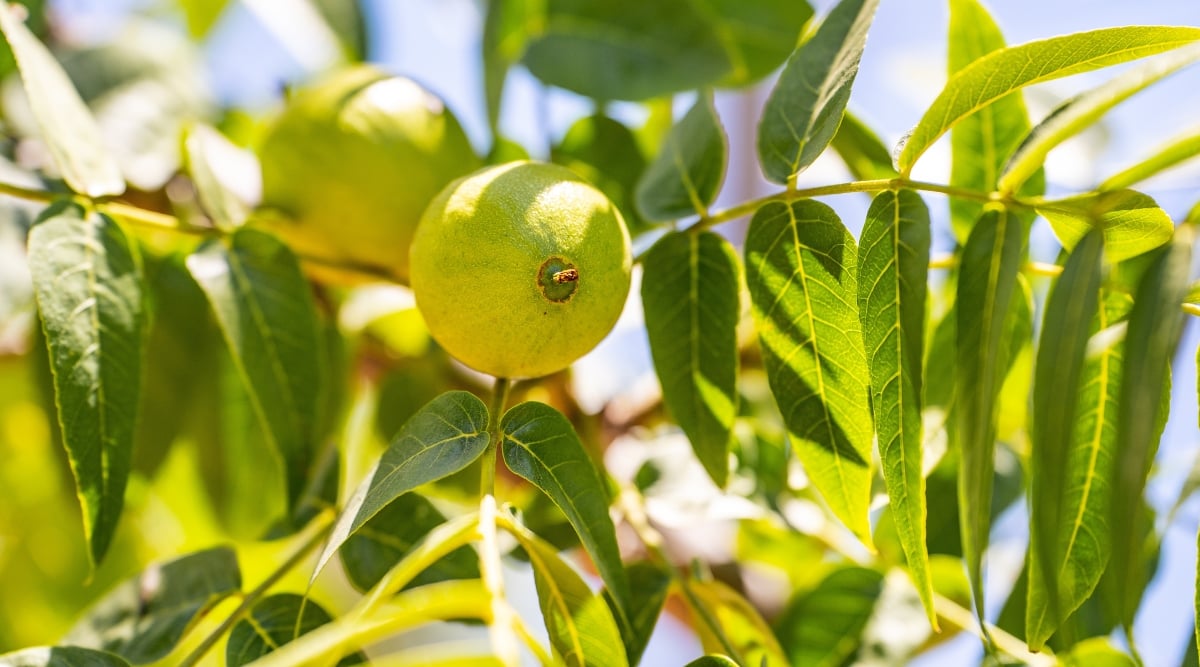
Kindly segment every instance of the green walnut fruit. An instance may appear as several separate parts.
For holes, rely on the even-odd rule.
[[[392,76],[370,66],[360,65],[336,71],[308,87],[295,91],[267,134],[260,150],[263,184],[262,206],[277,213],[260,217],[300,255],[311,260],[305,266],[319,279],[343,282],[347,273],[336,270],[338,266],[356,267],[408,282],[408,252],[417,223],[428,202],[448,183],[482,165],[455,117],[438,97],[407,78]]]
[[[630,285],[631,257],[629,236],[619,212],[603,193],[564,167],[537,162],[513,162],[481,170],[449,184],[431,203],[418,227],[411,251],[411,279],[416,302],[434,339],[465,365],[497,377],[537,377],[563,369],[597,345],[614,326],[622,310]]]

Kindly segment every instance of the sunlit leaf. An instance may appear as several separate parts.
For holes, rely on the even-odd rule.
[[[861,644],[861,636],[884,588],[884,575],[876,570],[858,567],[845,567],[830,574],[816,588],[793,599],[776,624],[777,633],[793,667],[820,667],[845,664],[856,655]]]
[[[1029,85],[1090,71],[1167,51],[1200,40],[1200,28],[1176,26],[1123,26],[1053,37],[995,51],[973,62],[951,78],[909,136],[898,159],[901,174],[908,174],[919,157],[940,137],[962,119],[1013,92]]]
[[[294,254],[277,238],[255,229],[240,228],[224,242],[211,241],[187,259],[188,269],[205,293],[268,442],[279,457],[285,473],[289,509],[294,507],[303,491],[316,450],[315,419],[322,379],[317,314],[311,291]]]
[[[1109,569],[1118,575],[1117,587],[1121,622],[1130,627],[1136,607],[1131,604],[1128,593],[1141,587],[1138,582],[1145,576],[1140,563],[1142,522],[1146,520],[1139,511],[1150,467],[1158,448],[1156,417],[1160,393],[1168,377],[1170,362],[1181,331],[1184,316],[1179,306],[1187,290],[1195,231],[1188,225],[1178,228],[1171,243],[1162,250],[1140,282],[1130,314],[1124,349],[1125,363],[1118,404],[1116,456],[1112,470],[1112,540],[1114,547]]]
[[[447,520],[428,499],[416,493],[407,493],[395,499],[354,532],[338,551],[344,569],[352,585],[360,591],[366,592],[376,584],[422,539],[432,530]],[[420,573],[406,587],[418,586],[450,579],[479,578],[478,556],[469,548],[461,547]]]
[[[738,667],[737,663],[723,655],[706,655],[690,662],[684,667]]]
[[[54,647],[40,647],[24,649],[16,652],[0,655],[0,667],[128,667],[130,663],[119,657],[108,653],[85,648],[69,646],[58,646]]]
[[[248,664],[296,638],[330,622],[332,618],[327,611],[315,602],[293,592],[268,596],[256,603],[247,616],[241,620],[231,629],[226,646],[226,666],[239,667]],[[365,655],[360,653],[343,658],[337,663],[337,667],[346,667],[367,662]]]
[[[1096,637],[1077,644],[1064,658],[1065,665],[1085,665],[1089,667],[1134,667],[1138,664],[1133,658],[1117,649],[1111,644],[1109,639]]]
[[[1200,132],[1192,132],[1172,140],[1166,144],[1155,149],[1149,157],[1107,178],[1098,186],[1098,190],[1118,190],[1130,187],[1174,166],[1200,155]]]
[[[614,526],[608,512],[609,500],[604,482],[568,420],[560,412],[543,403],[527,402],[513,407],[504,414],[501,424],[503,436],[502,450],[504,461],[508,468],[547,494],[562,511],[577,533],[618,605],[622,616],[629,618],[632,614],[628,581],[621,563]]]
[[[919,194],[909,190],[881,192],[870,205],[860,241],[859,256],[858,306],[871,381],[871,402],[884,478],[887,485],[892,514],[911,571],[931,622],[936,625],[928,567],[925,530],[926,510],[923,469],[922,390],[922,367],[927,277],[931,238],[929,211]]]
[[[21,9],[11,7],[6,3],[0,10],[0,29],[12,50],[33,113],[40,127],[42,136],[64,180],[73,191],[92,197],[121,194],[125,188],[124,179],[116,163],[107,152],[97,124],[68,77],[50,52],[28,29],[21,17]]]
[[[177,4],[182,12],[190,35],[194,38],[203,38],[217,22],[230,0],[178,0]]]
[[[832,140],[830,146],[839,156],[845,164],[852,177],[859,180],[886,179],[894,178],[898,175],[893,166],[890,150],[869,127],[853,114],[847,111]]]
[[[760,665],[764,667],[783,667],[789,664],[787,654],[780,645],[770,627],[750,602],[727,585],[715,580],[688,582],[688,593],[689,604],[700,607],[692,609],[693,614],[702,617],[693,619],[692,627],[697,633],[706,652],[711,653],[723,653],[727,642],[737,653],[737,657],[746,665]],[[724,642],[715,634],[718,630],[724,638]]]
[[[1063,569],[1058,537],[1064,518],[1069,475],[1067,467],[1078,421],[1077,403],[1062,398],[1079,396],[1082,390],[1090,328],[1097,314],[1102,273],[1103,235],[1094,230],[1082,239],[1068,257],[1061,275],[1050,290],[1038,345],[1033,390],[1031,437],[1031,487],[1030,516],[1031,552],[1030,597],[1045,595],[1051,625],[1059,625],[1068,613],[1059,588],[1068,583],[1056,574]],[[1040,651],[1041,641],[1027,630],[1031,648]]]
[[[1200,60],[1200,46],[1192,46],[1161,56],[1126,71],[1102,85],[1076,96],[1059,107],[1033,129],[1007,163],[998,185],[1000,192],[1012,192],[1042,166],[1050,150],[1094,123],[1113,107],[1151,85]]]
[[[199,201],[216,225],[223,228],[230,228],[244,223],[249,211],[248,206],[229,190],[218,174],[222,166],[220,158],[238,150],[232,143],[211,126],[200,124],[188,130],[184,143],[186,162]]]
[[[790,56],[764,107],[758,129],[757,143],[759,159],[767,179],[779,183],[786,183],[814,162],[829,144],[838,128],[848,101],[878,0],[841,0],[825,18],[815,33]]]
[[[790,203],[772,202],[760,208],[751,221],[745,248],[745,263],[755,319],[771,389],[782,414],[798,456],[809,478],[833,511],[863,542],[870,543],[868,515],[871,475],[872,421],[869,404],[869,379],[858,314],[857,251],[855,242],[832,208],[810,199]]]
[[[534,574],[539,603],[546,629],[555,652],[570,667],[623,667],[628,664],[621,635],[613,615],[601,595],[592,592],[585,581],[566,563],[561,559],[555,549],[529,530],[514,523],[514,534],[528,555]]]
[[[951,164],[950,185],[983,192],[991,192],[995,187],[1005,162],[1032,127],[1021,92],[1013,92],[967,116],[954,126],[951,135]],[[952,0],[950,4],[947,71],[949,76],[953,76],[981,57],[1006,47],[1003,35],[984,5],[977,0]],[[952,228],[958,241],[965,242],[971,227],[983,212],[983,202],[953,196],[949,200]],[[1031,182],[1021,191],[1022,195],[1041,195],[1040,183]]]
[[[509,68],[520,59],[529,35],[540,23],[542,17],[539,11],[542,3],[537,0],[493,0],[488,3],[482,31],[482,74],[489,126],[494,135],[498,129],[502,98]],[[497,143],[494,136],[493,151]]]
[[[650,345],[667,408],[687,435],[697,456],[716,484],[723,487],[728,477],[730,440],[737,411],[737,390],[738,353],[736,330],[739,317],[739,268],[737,256],[729,242],[710,232],[670,234],[655,244],[645,257],[642,296]]]
[[[1063,199],[1047,201],[1037,207],[1038,212],[1045,217],[1063,246],[1069,250],[1090,230],[1097,227],[1103,230],[1106,256],[1114,263],[1139,255],[1167,243],[1171,237],[1174,225],[1170,218],[1150,196],[1131,190],[1115,191],[1080,195]]]
[[[166,656],[193,625],[218,602],[241,590],[241,575],[233,549],[221,547],[190,554],[176,560],[152,566],[107,594],[89,610],[65,638],[65,643],[104,650],[117,654],[136,664],[154,662]]]
[[[1024,256],[1026,233],[1024,226],[1008,211],[992,210],[985,213],[974,226],[963,250],[956,299],[957,333],[955,382],[960,395],[956,407],[957,423],[953,430],[962,458],[959,480],[959,496],[964,558],[969,571],[978,613],[983,614],[982,560],[990,532],[998,399],[1006,372],[1007,323],[1015,310],[1012,305],[1018,294],[1018,273]]]
[[[650,220],[673,220],[694,215],[704,215],[717,196],[725,176],[728,149],[726,136],[714,106],[711,94],[702,92],[690,111],[673,127],[664,140],[660,152],[639,180],[636,192],[637,209]]]
[[[481,455],[489,442],[487,430],[488,412],[482,401],[469,392],[451,391],[442,394],[416,412],[395,436],[368,480],[363,482],[348,501],[314,570],[314,577],[346,541],[395,499],[424,484],[440,479],[463,469]]]
[[[144,334],[147,327],[140,263],[128,237],[117,224],[103,214],[86,214],[79,206],[63,203],[47,208],[28,235],[28,255],[36,298],[51,359],[58,418],[82,506],[84,532],[89,544],[89,561],[94,565],[101,561],[109,547],[123,507],[125,490],[130,470],[141,383]],[[10,11],[0,7],[0,15]]]

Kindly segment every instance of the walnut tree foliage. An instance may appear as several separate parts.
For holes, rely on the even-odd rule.
[[[84,49],[61,41],[42,2],[0,7],[4,70],[14,94],[4,96],[0,223],[0,260],[0,503],[0,565],[0,666],[470,664],[638,665],[661,615],[678,615],[704,647],[691,665],[845,665],[869,658],[901,665],[963,632],[978,637],[989,660],[1051,665],[1137,664],[1133,624],[1155,572],[1164,524],[1145,499],[1170,406],[1172,364],[1186,319],[1200,314],[1193,256],[1200,211],[1166,211],[1138,187],[1154,175],[1200,155],[1194,128],[1087,190],[1047,195],[1044,165],[1052,150],[1102,121],[1118,104],[1170,76],[1196,78],[1200,27],[1116,26],[1011,45],[979,0],[949,0],[946,82],[894,151],[850,108],[879,0],[841,0],[819,14],[801,0],[492,0],[482,4],[480,70],[493,144],[479,158],[500,163],[529,153],[498,130],[511,69],[596,102],[553,146],[548,156],[593,182],[620,210],[634,240],[645,329],[657,381],[650,394],[629,386],[601,414],[586,413],[571,388],[589,382],[585,366],[543,378],[480,380],[436,347],[394,277],[309,256],[257,222],[289,212],[254,208],[226,174],[236,145],[254,152],[264,119],[219,105],[190,74],[195,50],[234,2],[159,2],[186,34]],[[1024,498],[1029,540],[1024,567],[999,619],[984,619],[993,519]],[[362,60],[376,38],[356,1],[302,0],[303,11],[348,64]],[[771,87],[755,117],[754,146],[733,146],[713,95],[755,84]],[[775,192],[721,209],[714,208],[735,152],[754,154]],[[1025,88],[1090,71],[1098,83],[1039,118],[1026,106]],[[855,180],[800,187],[797,177],[832,152]],[[946,134],[952,159],[945,183],[915,179],[914,170]],[[441,644],[384,642],[444,621],[468,639]],[[531,571],[538,615],[521,615],[505,568]],[[844,221],[830,201],[870,196],[865,220]],[[1054,232],[1058,261],[1031,261],[1040,225]],[[632,126],[608,114],[615,103],[639,107],[645,125]]]

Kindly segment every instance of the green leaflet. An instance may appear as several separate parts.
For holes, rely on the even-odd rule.
[[[416,493],[405,493],[387,505],[352,534],[337,552],[350,583],[361,592],[367,592],[376,584],[432,530],[446,522],[446,517],[426,498]],[[460,547],[421,572],[405,587],[412,587],[452,579],[470,579],[480,577],[477,555],[468,547]]]
[[[505,413],[501,422],[503,459],[508,468],[547,494],[564,513],[592,558],[603,580],[618,604],[618,617],[628,619],[632,613],[628,581],[621,563],[614,526],[608,512],[609,500],[603,480],[567,418],[550,406],[535,402],[526,402],[513,407]]]
[[[1050,150],[1095,122],[1113,107],[1140,91],[1176,72],[1200,61],[1200,45],[1194,45],[1154,59],[1122,73],[1104,84],[1081,94],[1061,105],[1031,131],[1007,163],[998,185],[1001,192],[1013,192],[1041,167]]]
[[[1056,578],[1061,595],[1060,609],[1063,616],[1074,612],[1094,593],[1108,562],[1111,548],[1109,525],[1111,489],[1108,473],[1115,457],[1117,403],[1122,374],[1123,349],[1121,344],[1122,322],[1128,315],[1132,298],[1120,292],[1108,292],[1090,325],[1089,349],[1080,381],[1070,448],[1065,466],[1068,477],[1062,481],[1063,498],[1056,537],[1057,555]],[[1031,644],[1045,643],[1056,628],[1059,622],[1051,615],[1044,585],[1030,586],[1025,623],[1026,637]],[[1036,563],[1032,563],[1034,580],[1044,582],[1044,576]]]
[[[327,611],[314,601],[293,593],[284,593],[263,598],[250,610],[249,614],[235,625],[229,633],[225,654],[227,667],[239,667],[250,663],[302,635],[330,622],[332,618]],[[337,667],[348,667],[366,662],[366,656],[360,652],[343,658],[337,662]]]
[[[601,595],[592,592],[588,585],[558,554],[556,549],[520,524],[513,522],[511,531],[528,555],[534,574],[539,603],[546,629],[555,652],[568,667],[624,667],[628,664],[620,631],[612,613]]]
[[[1067,466],[1076,431],[1078,403],[1062,398],[1080,396],[1083,384],[1085,360],[1091,324],[1096,315],[1100,289],[1103,235],[1095,229],[1082,239],[1068,257],[1062,273],[1049,292],[1036,357],[1030,436],[1032,449],[1031,457],[1030,514],[1031,556],[1030,598],[1045,595],[1046,611],[1030,606],[1030,619],[1049,613],[1051,628],[1057,627],[1067,616],[1059,586],[1070,583],[1056,574],[1063,570],[1058,537],[1063,521],[1069,474]],[[1032,650],[1041,650],[1042,640],[1026,630]]]
[[[66,646],[57,646],[53,647],[39,647],[24,649],[16,652],[0,655],[0,667],[129,667],[129,663],[120,657],[108,653],[85,648]]]
[[[630,605],[632,612],[629,618],[622,621],[615,600],[606,588],[604,592],[605,601],[613,611],[613,616],[617,619],[621,629],[621,637],[628,661],[632,666],[639,663],[653,633],[671,588],[672,573],[659,566],[646,560],[628,565],[626,571],[630,583],[631,595]]]
[[[711,85],[741,86],[769,74],[790,54],[813,11],[806,2],[794,0],[759,0],[749,5],[741,0],[657,0],[649,3],[636,0],[545,0],[544,15],[531,22],[522,62],[541,81],[601,100],[643,100]]]
[[[634,135],[626,126],[611,118],[598,114],[579,119],[568,129],[561,142],[551,150],[552,160],[571,169],[601,190],[619,209],[633,236],[650,227],[639,213],[635,203],[635,189],[646,167],[646,161]]]
[[[89,558],[93,567],[102,560],[111,543],[123,507],[125,490],[130,470],[141,384],[143,347],[147,325],[140,263],[129,239],[115,222],[103,215],[86,213],[76,204],[62,203],[48,207],[28,234],[28,256],[33,285],[50,356],[58,418],[81,505]]]
[[[738,667],[737,663],[723,655],[710,654],[701,657],[688,663],[685,667]]]
[[[94,604],[64,639],[64,643],[108,651],[119,655],[135,664],[155,662],[168,655],[198,618],[223,599],[240,591],[242,582],[236,555],[230,547],[220,547],[197,552],[169,562],[150,566],[139,575],[119,585]]]
[[[842,121],[830,144],[845,164],[854,179],[861,180],[886,179],[894,178],[898,175],[893,166],[890,152],[877,135],[856,116],[848,111],[843,114]]]
[[[466,391],[450,391],[442,394],[424,406],[408,420],[392,440],[373,471],[348,500],[314,569],[314,579],[337,550],[361,528],[397,498],[424,484],[443,478],[465,468],[482,454],[489,441],[487,430],[488,410],[481,400]]]
[[[1117,190],[1130,187],[1176,165],[1200,155],[1200,132],[1194,132],[1175,138],[1166,144],[1155,149],[1149,157],[1107,178],[1098,186],[1099,190]]]
[[[18,10],[6,6],[0,8],[0,29],[12,50],[30,106],[47,147],[65,182],[72,191],[91,197],[98,197],[121,194],[125,188],[124,176],[106,148],[95,120],[70,80],[56,59],[19,18]]]
[[[876,196],[869,209],[859,244],[858,306],[871,380],[871,401],[883,472],[899,537],[914,580],[931,623],[936,627],[925,537],[926,504],[923,462],[921,400],[927,279],[931,237],[928,208],[915,191],[903,190],[896,192],[885,191]]]
[[[1029,85],[1094,70],[1167,51],[1200,40],[1200,28],[1167,26],[1129,26],[1102,29],[1049,38],[995,51],[975,61],[952,77],[910,134],[898,159],[898,165],[903,176],[909,174],[915,162],[935,141],[962,119],[1015,91]]]
[[[1112,470],[1112,496],[1111,534],[1114,547],[1110,567],[1117,577],[1119,616],[1127,628],[1131,626],[1135,609],[1130,603],[1129,592],[1140,588],[1139,581],[1144,575],[1140,562],[1142,523],[1145,519],[1139,512],[1147,478],[1158,446],[1156,419],[1160,394],[1168,376],[1170,362],[1183,324],[1183,313],[1179,306],[1186,294],[1195,232],[1191,226],[1185,225],[1177,229],[1171,243],[1161,251],[1138,285],[1125,339],[1124,352],[1124,375],[1119,394],[1117,428],[1117,452]]]
[[[738,355],[736,330],[739,317],[739,267],[737,255],[729,243],[712,232],[690,233],[670,233],[653,246],[643,261],[645,271],[641,287],[648,336],[656,370],[662,387],[664,403],[687,435],[697,456],[716,484],[724,488],[728,476],[730,440],[737,411],[737,387]]]
[[[196,39],[204,37],[217,22],[225,8],[229,4],[229,0],[178,0],[177,4],[184,15],[185,22],[190,36]]]
[[[1102,637],[1096,637],[1087,640],[1075,646],[1065,658],[1065,664],[1092,667],[1135,667],[1139,664],[1131,657],[1113,647],[1108,638]]]
[[[487,5],[481,39],[482,43],[482,77],[489,127],[493,135],[493,152],[499,142],[498,127],[503,91],[509,70],[520,58],[530,34],[540,28],[544,0],[491,0]]]
[[[717,580],[693,581],[687,583],[685,595],[693,615],[700,615],[704,620],[697,618],[692,624],[698,634],[702,646],[707,653],[725,652],[727,643],[736,651],[735,657],[740,664],[767,667],[783,667],[788,664],[787,656],[770,627],[751,603],[736,591]],[[727,642],[716,636],[710,619]]]
[[[844,113],[866,41],[868,31],[879,0],[840,0],[813,35],[790,56],[764,107],[758,129],[757,148],[764,175],[776,183],[787,183],[816,160],[832,140]]]
[[[1097,227],[1103,230],[1106,256],[1114,263],[1145,253],[1166,243],[1171,239],[1174,227],[1172,220],[1150,196],[1131,190],[1116,190],[1047,201],[1038,206],[1037,210],[1048,222],[1063,246],[1069,250],[1090,230]]]
[[[798,596],[791,601],[776,624],[776,631],[789,657],[789,664],[795,667],[826,667],[850,663],[862,645],[862,636],[884,587],[884,575],[875,570],[850,565],[834,571],[812,590]]]
[[[951,134],[951,185],[989,193],[995,188],[1005,162],[1031,128],[1028,112],[1021,93],[1013,92],[965,117],[953,127]],[[1005,48],[1006,44],[1000,29],[985,7],[977,0],[951,0],[948,42],[948,76],[953,76],[983,56]],[[949,201],[951,214],[951,226],[959,243],[965,242],[971,227],[983,212],[983,203],[953,196]],[[1021,195],[1041,195],[1041,182],[1030,182]]]
[[[187,268],[205,293],[268,442],[281,460],[285,475],[289,510],[294,508],[302,493],[312,464],[318,436],[315,423],[322,377],[317,314],[311,291],[294,254],[277,238],[252,228],[240,228],[225,242],[212,241],[187,258]]]
[[[1026,228],[1015,216],[1004,210],[988,210],[975,225],[963,250],[956,296],[956,388],[959,395],[955,411],[957,423],[954,432],[962,458],[959,479],[959,498],[963,551],[973,589],[977,614],[983,614],[982,558],[987,546],[990,528],[998,400],[1006,371],[1007,323],[1014,312],[1013,299],[1020,293],[1017,288],[1019,271],[1025,252]]]
[[[636,193],[637,209],[649,220],[668,221],[695,215],[705,215],[718,193],[725,177],[728,149],[726,135],[714,107],[711,93],[702,92],[689,112],[668,133],[657,156],[638,181]]]
[[[750,224],[745,249],[745,262],[754,315],[770,386],[798,456],[809,477],[832,510],[864,543],[871,544],[868,516],[871,475],[872,422],[869,405],[870,376],[866,364],[858,314],[857,252],[855,242],[832,208],[810,199],[790,203],[770,202],[758,210]]]

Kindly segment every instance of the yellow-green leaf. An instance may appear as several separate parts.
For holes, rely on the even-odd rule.
[[[1176,165],[1200,155],[1200,132],[1193,132],[1178,137],[1155,149],[1149,157],[1107,178],[1098,186],[1098,190],[1117,190],[1130,187]]]
[[[1200,40],[1200,28],[1177,26],[1124,26],[1064,35],[998,50],[976,60],[951,78],[909,136],[898,159],[901,174],[908,174],[919,157],[940,137],[962,119],[1015,91],[1029,85],[1090,71],[1167,51]]]
[[[925,487],[922,465],[922,367],[927,278],[931,238],[929,212],[922,198],[915,191],[881,192],[870,205],[861,237],[859,252],[858,305],[871,380],[871,401],[882,466],[895,524],[909,567],[931,623],[936,627],[925,537],[926,508]]]
[[[1147,252],[1168,242],[1173,234],[1174,223],[1150,196],[1131,190],[1116,190],[1107,192],[1094,193],[1047,201],[1038,206],[1037,211],[1046,218],[1058,239],[1068,251],[1073,249],[1078,241],[1093,228],[1103,229],[1106,256],[1110,262],[1116,263]]]

